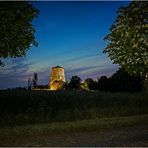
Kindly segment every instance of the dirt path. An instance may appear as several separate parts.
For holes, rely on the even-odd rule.
[[[70,146],[79,147],[86,146],[84,147],[95,146],[100,146],[98,147],[107,146],[147,146],[148,148],[148,126],[146,125],[141,125],[143,126],[138,126],[112,130],[108,130],[99,132],[85,132],[63,133],[51,135],[46,135],[21,138],[22,137],[18,137],[14,139],[12,138],[6,140],[8,141],[3,140],[3,141],[0,145],[3,146],[50,146]]]

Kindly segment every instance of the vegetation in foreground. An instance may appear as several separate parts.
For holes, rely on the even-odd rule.
[[[73,121],[92,119],[110,117],[117,117],[124,116],[139,115],[148,114],[148,94],[142,92],[140,93],[107,93],[96,91],[65,90],[67,91],[0,91],[0,127],[9,126],[13,126],[25,124],[46,123],[58,122]]]
[[[115,128],[120,128],[134,126],[148,124],[148,114],[146,115],[129,116],[123,117],[119,117],[103,118],[99,119],[99,118],[91,120],[84,120],[71,122],[66,122],[62,123],[58,122],[42,124],[30,125],[20,126],[12,127],[0,128],[1,133],[0,135],[1,139],[3,137],[11,136],[9,135],[23,136],[25,132],[25,136],[29,136],[47,134],[54,134],[64,132],[64,133],[79,132],[99,131],[103,131]]]
[[[75,121],[75,122],[54,123],[40,124],[20,126],[12,127],[0,128],[0,146],[147,146],[148,144],[146,140],[147,134],[148,115],[137,115],[139,116],[122,117],[118,117],[106,118],[90,120]],[[140,134],[139,132],[140,129]]]

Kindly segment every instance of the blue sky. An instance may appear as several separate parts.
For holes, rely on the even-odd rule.
[[[0,88],[4,88],[22,86],[26,86],[28,78],[32,76],[35,71],[38,74],[39,84],[49,84],[49,76],[51,67],[58,65],[63,66],[65,69],[66,79],[69,80],[71,76],[76,75],[80,76],[83,80],[88,77],[94,78],[95,79],[103,75],[111,76],[118,68],[118,65],[112,64],[111,60],[106,55],[102,53],[103,49],[107,43],[103,39],[105,35],[109,33],[109,28],[114,21],[116,17],[118,8],[121,6],[125,6],[130,3],[127,1],[100,1],[88,2],[90,1],[59,2],[43,1],[45,2],[38,1],[34,5],[38,8],[40,12],[38,17],[33,20],[33,23],[36,29],[35,35],[38,42],[38,47],[34,47],[30,48],[26,55],[26,57],[13,59],[5,59],[6,66],[4,68],[0,68]]]

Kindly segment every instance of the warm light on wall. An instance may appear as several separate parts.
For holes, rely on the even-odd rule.
[[[57,90],[62,89],[63,86],[65,81],[65,77],[64,68],[59,66],[55,66],[57,67],[52,67],[50,77],[50,82],[49,86],[50,84],[50,89],[53,90]]]

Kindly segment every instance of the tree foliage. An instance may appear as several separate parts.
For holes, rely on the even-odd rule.
[[[15,58],[16,57],[20,57],[24,56],[26,52],[29,48],[31,45],[37,46],[37,42],[36,42],[34,34],[35,32],[35,28],[32,23],[33,18],[37,17],[38,13],[38,9],[37,9],[33,6],[32,2],[24,1],[12,1],[14,2],[8,1],[2,1],[4,2],[0,2],[0,58],[4,58],[11,57]],[[2,62],[0,59],[0,63],[2,66]]]
[[[90,89],[94,89],[94,83],[95,83],[93,79],[92,78],[88,78],[86,79],[85,79],[84,83],[84,87],[87,87],[85,88],[92,90]]]
[[[126,71],[122,68],[121,68],[115,72],[111,77],[107,78],[106,76],[101,76],[99,79],[98,77],[97,86],[98,87],[94,87],[96,90],[113,92],[137,92],[142,91],[143,87],[143,80],[141,76],[139,75],[131,75]],[[93,84],[96,86],[95,83]]]
[[[104,53],[107,53],[110,58],[113,62],[114,63],[118,64],[127,71],[131,74],[140,74],[144,76],[148,71],[148,2],[140,1],[132,1],[127,7],[123,7],[119,8],[118,13],[118,15],[114,23],[110,28],[110,32],[104,39],[108,41],[108,44],[104,50]]]
[[[107,90],[111,92],[137,92],[142,91],[143,87],[143,81],[141,76],[139,75],[129,75],[129,73],[123,69],[121,68],[113,74],[108,80],[106,84],[106,87],[104,87],[104,90]]]
[[[81,86],[81,78],[75,75],[76,76],[72,76],[72,77],[69,84],[68,83],[68,88],[73,89],[80,89],[81,88],[80,84]]]
[[[101,76],[98,80],[98,89],[102,91],[108,91],[108,80],[107,76]]]

